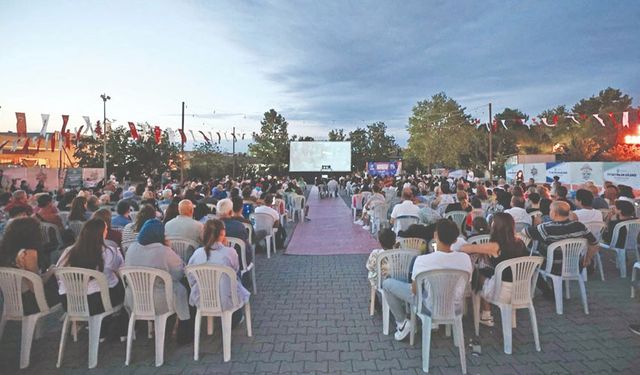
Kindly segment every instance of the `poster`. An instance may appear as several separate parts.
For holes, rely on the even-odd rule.
[[[516,175],[519,170],[524,170],[524,165],[520,164],[511,164],[506,170],[506,180],[510,182],[510,181],[514,181],[516,179]]]
[[[401,161],[395,161],[391,162],[367,162],[367,171],[370,176],[379,176],[383,177],[388,176],[395,176],[401,173]]]
[[[66,189],[71,189],[80,188],[83,183],[83,178],[82,168],[69,168],[64,172],[66,172],[63,187]]]
[[[571,173],[569,181],[572,184],[577,184],[581,185],[585,183],[590,181],[595,183],[596,185],[601,186],[603,179],[603,162],[573,162],[567,164],[570,164],[570,169]]]
[[[92,188],[96,186],[104,177],[104,168],[84,168],[82,171],[82,176],[83,186],[88,188]]]
[[[546,179],[546,163],[528,163],[523,165],[524,178],[526,182],[532,177],[536,183],[544,183]]]
[[[640,162],[635,162],[617,163],[611,162],[609,163],[604,163],[603,179],[606,181],[610,181],[615,184],[622,184],[630,186],[635,189],[640,189]]]
[[[552,163],[546,163],[546,182],[550,183],[554,181],[553,178],[554,176],[558,176],[561,183],[570,183],[571,175],[570,171],[571,167],[571,163],[563,162],[556,162]]]
[[[58,173],[58,169],[46,168],[23,168],[26,172],[26,179],[31,189],[34,190],[40,181],[44,184],[44,190],[51,191],[55,190],[59,187]]]

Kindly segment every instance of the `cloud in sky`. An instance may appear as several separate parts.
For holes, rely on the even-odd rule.
[[[385,121],[399,140],[406,140],[405,126],[414,104],[442,90],[481,117],[489,100],[498,112],[505,107],[518,108],[531,115],[560,104],[570,105],[609,86],[619,88],[637,99],[640,94],[640,35],[635,25],[640,17],[640,4],[632,1],[609,2],[557,1],[520,2],[428,1],[246,1],[229,1],[177,3],[165,1],[144,4],[125,2],[66,4],[8,2],[0,5],[0,43],[11,58],[0,58],[2,85],[0,119],[3,128],[12,127],[15,120],[4,111],[26,110],[38,113],[73,111],[100,116],[101,103],[95,100],[100,90],[110,90],[114,99],[110,106],[115,118],[149,120],[175,127],[180,100],[187,101],[193,129],[238,126],[250,131],[257,130],[262,113],[273,106],[291,122],[290,133],[323,137],[333,126],[350,129],[375,121]],[[50,97],[55,90],[63,93],[54,98]]]

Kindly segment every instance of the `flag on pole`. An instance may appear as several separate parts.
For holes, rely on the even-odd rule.
[[[194,143],[197,142],[194,134],[193,130],[189,130],[190,133],[192,137],[192,139]]]
[[[62,134],[64,134],[66,133],[66,129],[69,117],[69,115],[62,115],[63,123],[61,131]]]
[[[92,139],[94,136],[94,131],[91,125],[90,118],[89,116],[83,116],[86,126],[85,130],[85,134],[90,131]]]
[[[205,142],[209,144],[210,142],[209,138],[206,135],[203,131],[199,131],[203,137],[205,141]]]
[[[16,151],[18,144],[20,140],[20,138],[16,138],[16,140],[15,138],[12,144],[11,151],[14,152]]]
[[[622,121],[623,128],[624,127],[629,127],[629,113],[630,112],[627,111],[623,112]]]
[[[135,124],[132,122],[128,122],[128,125],[130,129],[131,137],[135,140],[137,140],[139,137]]]
[[[154,134],[155,142],[156,144],[160,144],[162,132],[159,126],[155,126],[154,129]]]
[[[18,137],[26,136],[27,134],[26,116],[25,113],[16,112],[17,123],[16,124],[17,133]]]
[[[186,143],[187,139],[185,134],[183,130],[182,129],[178,129],[178,131],[180,135],[181,139],[181,143],[183,144]]]
[[[45,137],[48,125],[48,123],[50,115],[48,114],[41,114],[42,122],[43,123],[40,134],[41,137]]]
[[[36,144],[37,144],[36,148],[36,152],[39,152],[41,146],[42,140],[42,138],[41,137],[37,137],[37,141]]]
[[[56,143],[56,139],[58,136],[58,131],[55,131],[52,135],[51,140],[50,138],[51,144],[50,143],[51,151],[53,152],[55,151]]]
[[[615,128],[616,127],[617,129],[618,125],[618,122],[617,124],[616,118],[613,112],[609,112],[608,114],[612,121]]]
[[[603,120],[600,116],[599,114],[593,114],[593,117],[600,123],[602,127],[605,127],[606,126]]]
[[[222,143],[221,142],[221,136],[220,132],[216,132],[218,139],[218,144]]]
[[[30,144],[30,139],[31,138],[27,137],[24,144],[22,148],[22,152],[26,153],[27,151],[28,153],[29,142]]]
[[[98,137],[102,137],[102,129],[100,121],[98,120],[95,127],[95,133]]]
[[[76,132],[76,147],[79,143],[81,134],[84,127],[84,125],[82,125]]]

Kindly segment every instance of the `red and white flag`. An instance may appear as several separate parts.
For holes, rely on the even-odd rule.
[[[593,117],[600,123],[602,127],[605,127],[606,126],[603,120],[600,116],[599,114],[593,114]]]
[[[16,116],[17,120],[16,127],[18,137],[26,136],[27,134],[26,116],[25,113],[16,112]]]
[[[85,130],[85,134],[90,131],[92,139],[94,136],[94,131],[91,125],[90,118],[89,116],[83,116],[86,126]]]
[[[66,129],[69,117],[69,115],[62,115],[63,123],[61,130],[61,133],[64,134],[66,133]]]
[[[135,140],[137,140],[139,137],[135,124],[132,122],[128,122],[128,125],[130,129],[131,137]]]
[[[629,127],[629,113],[628,111],[624,111],[622,117],[622,123],[623,127]]]
[[[43,124],[41,129],[40,136],[43,137],[46,135],[47,128],[50,115],[48,114],[41,114],[42,122]]]

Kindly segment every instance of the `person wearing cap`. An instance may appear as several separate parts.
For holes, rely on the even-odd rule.
[[[37,206],[34,211],[34,216],[40,220],[41,222],[45,222],[53,224],[57,226],[61,229],[63,229],[64,225],[62,220],[58,213],[58,209],[54,206],[52,198],[49,194],[45,193],[40,193],[37,198]]]
[[[606,221],[607,227],[606,231],[603,234],[603,239],[605,243],[609,243],[611,241],[614,229],[617,224],[622,222],[636,219],[634,205],[630,199],[626,197],[622,197],[616,201],[611,215],[608,216]],[[619,233],[617,242],[613,247],[620,248],[624,248],[627,232],[625,227],[622,227]]]

